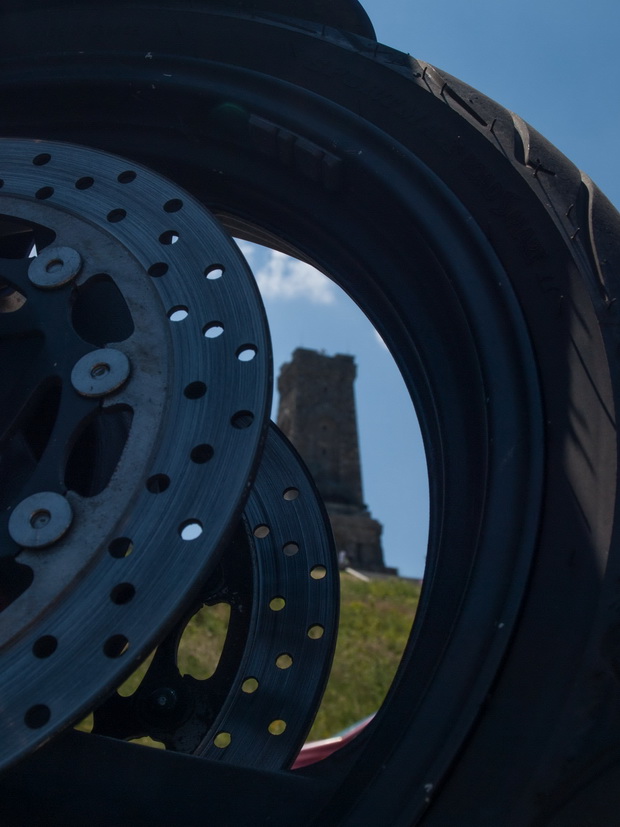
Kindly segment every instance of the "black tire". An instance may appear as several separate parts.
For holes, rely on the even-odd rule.
[[[27,792],[34,815],[82,785],[95,824],[113,794],[132,803],[114,813],[114,824],[136,824],[135,800],[145,823],[234,824],[408,825],[492,827],[611,825],[619,819],[620,617],[616,487],[618,452],[615,415],[619,386],[618,215],[592,182],[520,119],[448,75],[373,41],[305,20],[216,12],[206,3],[75,4],[44,11],[24,0],[4,14],[0,85],[2,134],[72,141],[123,154],[164,173],[201,198],[236,234],[294,251],[327,272],[363,307],[389,346],[415,401],[427,448],[431,488],[431,534],[421,607],[400,671],[376,721],[349,747],[304,774],[235,773],[223,780],[216,765],[179,764],[178,756],[149,756],[149,763],[178,786],[174,795],[136,770],[129,793],[123,774],[94,785],[83,762],[89,748],[70,740],[53,745],[4,775],[2,798]],[[78,797],[63,823],[83,823],[84,798]],[[104,746],[119,767],[125,745]]]

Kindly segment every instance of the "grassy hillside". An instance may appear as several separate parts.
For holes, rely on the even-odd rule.
[[[311,740],[329,737],[375,711],[382,702],[393,678],[409,633],[418,602],[419,586],[408,581],[392,578],[364,583],[343,572],[341,576],[341,615],[337,646],[332,671],[322,704],[310,734]],[[225,605],[204,608],[196,615],[186,629],[177,654],[180,672],[202,679],[209,677],[216,667],[226,632],[229,610]],[[148,661],[118,689],[121,694],[130,695],[137,686],[147,666]],[[89,729],[85,721],[80,728]]]
[[[364,583],[346,574],[341,574],[341,613],[338,639],[332,671],[322,704],[310,734],[312,740],[328,737],[375,711],[382,702],[392,681],[408,636],[418,603],[419,587],[409,581],[394,579],[379,580]]]

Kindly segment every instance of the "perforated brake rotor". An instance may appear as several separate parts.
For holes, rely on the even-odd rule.
[[[224,751],[223,760],[273,769],[287,768],[299,750],[316,713],[329,672],[337,635],[339,580],[336,552],[328,518],[312,479],[292,446],[274,426],[270,430],[259,472],[244,512],[244,522],[253,539],[253,609],[247,644],[227,698],[199,750],[200,754],[215,758]]]
[[[127,698],[115,693],[94,714],[94,733],[126,739],[148,735],[173,750],[263,769],[283,769],[289,766],[301,747],[319,704],[330,667],[337,631],[339,577],[334,545],[327,515],[310,476],[287,439],[272,424],[239,531],[197,603],[158,648],[150,666],[136,691]],[[177,649],[188,619],[202,604],[229,603],[231,611],[227,637],[216,669],[211,677],[199,680],[190,675],[181,675],[177,666]]]
[[[5,766],[93,706],[137,664],[180,613],[182,605],[208,576],[239,518],[263,441],[271,379],[270,348],[263,308],[250,272],[231,240],[198,202],[164,179],[139,166],[101,152],[63,144],[14,139],[0,141],[0,241],[0,470],[2,609],[0,613],[0,766]]]

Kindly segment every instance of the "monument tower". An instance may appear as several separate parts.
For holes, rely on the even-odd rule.
[[[354,389],[356,367],[352,356],[339,354],[331,357],[309,349],[296,348],[290,361],[282,366],[278,382],[279,400],[278,425],[296,448],[310,470],[328,511],[338,551],[345,551],[348,562],[352,567],[370,571],[388,571],[384,564],[381,543],[382,525],[372,518],[363,500],[362,483]]]

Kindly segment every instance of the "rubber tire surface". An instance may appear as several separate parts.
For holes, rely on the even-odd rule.
[[[616,410],[620,337],[618,214],[591,181],[523,121],[450,76],[369,39],[280,17],[219,14],[195,4],[90,5],[43,11],[24,1],[4,14],[5,47],[0,64],[3,132],[95,145],[145,162],[200,196],[237,233],[295,251],[331,274],[364,307],[395,355],[417,405],[429,457],[432,511],[429,561],[420,613],[397,681],[375,724],[350,748],[317,769],[338,783],[303,823],[496,827],[609,825],[616,822],[620,796],[620,568],[618,538]]]

